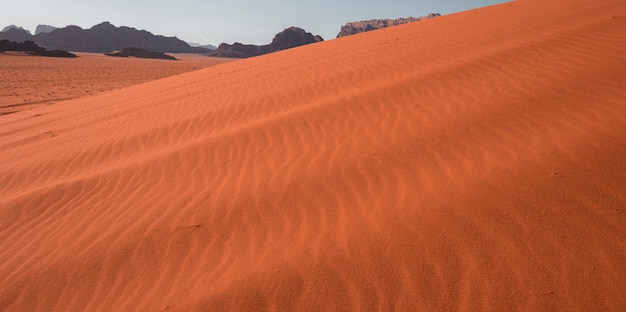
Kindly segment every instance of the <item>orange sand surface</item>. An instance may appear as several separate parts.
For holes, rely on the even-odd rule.
[[[131,58],[108,57],[102,54],[84,53],[75,53],[80,57],[73,59],[33,56],[10,52],[0,54],[0,115],[8,114],[23,110],[35,108],[96,93],[125,87],[204,68],[232,60],[223,58],[212,58],[191,54],[170,54],[176,57],[179,61]]]
[[[521,0],[248,59],[44,107],[0,117],[0,311],[167,311],[286,310],[473,311],[626,311],[626,272],[626,2],[622,0]]]

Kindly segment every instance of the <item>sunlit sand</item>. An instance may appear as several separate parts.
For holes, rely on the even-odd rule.
[[[0,311],[450,311],[626,311],[626,84],[626,2],[619,0],[584,1],[522,0],[338,39],[235,62],[0,116]]]

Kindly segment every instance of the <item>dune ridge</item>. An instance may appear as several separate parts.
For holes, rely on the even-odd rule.
[[[366,310],[617,311],[625,309],[626,273],[626,177],[626,4],[616,0],[588,1],[524,0],[488,7],[279,52],[60,103],[37,110],[36,116],[27,110],[0,117],[0,309],[7,311],[47,311]]]

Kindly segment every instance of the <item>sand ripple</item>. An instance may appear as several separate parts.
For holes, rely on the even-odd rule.
[[[48,106],[37,116],[25,111],[0,117],[0,307],[6,311],[44,311],[369,310],[617,311],[625,309],[626,271],[626,131],[626,5],[621,1],[542,1],[526,0],[480,9],[211,67],[203,70]]]

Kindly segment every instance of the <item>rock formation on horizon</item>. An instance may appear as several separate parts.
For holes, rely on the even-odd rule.
[[[14,25],[10,25],[3,28],[2,32],[7,32],[13,29],[21,30],[29,34],[31,34],[30,31],[27,30],[21,27]]]
[[[262,55],[299,46],[324,41],[321,36],[311,34],[300,28],[296,27],[290,27],[275,35],[271,43],[267,45],[254,45],[238,43],[231,44],[223,43],[219,45],[218,49],[210,52],[206,55],[218,57],[244,58]]]
[[[33,41],[34,36],[28,31],[22,28],[18,27],[9,27],[5,27],[6,31],[0,32],[0,40],[8,40],[18,42]]]
[[[108,22],[104,22],[89,29],[83,29],[74,25],[56,29],[49,33],[41,33],[34,35],[20,31],[14,28],[6,32],[0,32],[0,39],[6,39],[14,41],[23,41],[30,40],[41,46],[51,49],[56,49],[79,52],[88,52],[103,53],[122,50],[127,47],[137,47],[143,49],[159,52],[178,53],[205,53],[210,50],[198,47],[192,47],[185,42],[175,37],[167,37],[159,35],[155,35],[147,31],[124,26],[117,27]]]
[[[155,59],[174,60],[178,60],[174,57],[160,52],[149,51],[144,49],[130,47],[122,49],[123,50],[119,52],[106,53],[104,54],[108,56],[119,57],[127,57],[148,58]]]
[[[38,46],[35,42],[31,41],[19,42],[11,41],[4,39],[6,40],[0,40],[0,53],[7,51],[16,51],[25,52],[29,54],[39,56],[56,57],[60,57],[73,58],[77,57],[76,55],[62,50],[46,50],[45,48]]]
[[[202,44],[194,42],[187,42],[190,46],[194,47],[198,47],[205,48],[209,50],[213,50],[217,49],[217,47],[211,44],[202,45]]]
[[[36,26],[35,35],[37,35],[41,33],[49,33],[59,28],[49,25],[45,25],[41,24]]]
[[[422,20],[437,17],[442,15],[438,13],[432,13],[425,16],[415,18],[415,17],[402,18],[394,19],[377,19],[354,22],[347,23],[346,25],[342,26],[340,31],[336,38],[338,38],[359,33],[383,28],[404,24]]]

